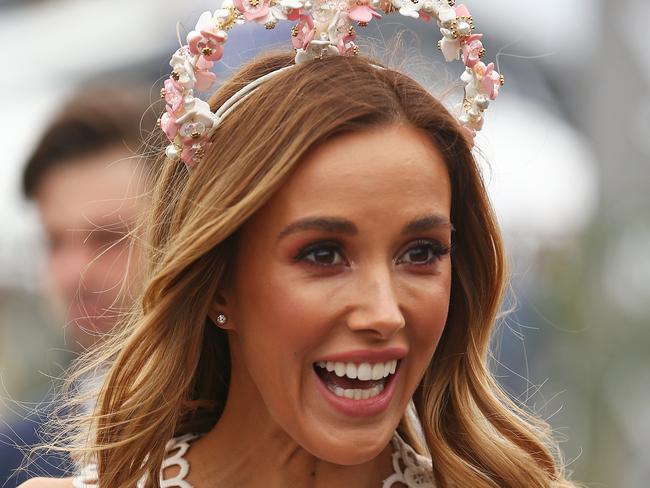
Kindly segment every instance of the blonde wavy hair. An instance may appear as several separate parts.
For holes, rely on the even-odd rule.
[[[207,432],[220,420],[230,381],[229,349],[225,333],[212,324],[207,314],[230,275],[238,229],[279,190],[308,151],[342,133],[403,123],[424,132],[443,154],[452,181],[451,219],[456,227],[452,255],[452,287],[448,320],[437,350],[413,397],[419,427],[405,416],[398,430],[417,451],[432,457],[436,485],[480,488],[571,487],[547,425],[510,400],[493,378],[487,366],[490,338],[507,282],[504,252],[499,230],[479,169],[459,124],[443,105],[410,77],[390,69],[377,69],[365,58],[334,57],[296,66],[263,84],[230,115],[213,135],[205,159],[190,171],[180,162],[161,161],[155,177],[151,211],[146,224],[146,280],[142,296],[113,338],[82,359],[77,375],[104,374],[93,413],[66,420],[70,450],[78,463],[97,463],[101,488],[127,488],[146,476],[146,487],[156,487],[168,439],[186,432]],[[293,54],[269,54],[248,64],[231,77],[209,100],[213,111],[243,85],[269,72],[293,63]]]

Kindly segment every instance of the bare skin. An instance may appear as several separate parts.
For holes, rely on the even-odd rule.
[[[392,472],[390,440],[436,348],[447,318],[451,283],[450,181],[444,161],[433,145],[420,133],[408,127],[397,126],[342,136],[312,152],[275,196],[243,226],[238,243],[233,286],[222,292],[227,305],[215,305],[213,314],[226,313],[232,365],[231,386],[223,415],[214,428],[192,444],[185,457],[192,468],[186,480],[196,488],[225,486],[254,487],[378,487]],[[404,351],[393,386],[381,411],[356,415],[336,407],[315,373],[315,363],[334,354],[346,354],[352,351],[384,351],[390,349]],[[71,482],[53,486],[43,479],[25,487],[71,486]]]
[[[66,336],[70,345],[76,349],[90,346],[113,327],[117,313],[127,300],[122,286],[125,280],[128,289],[138,280],[136,268],[132,267],[128,274],[129,256],[127,234],[145,207],[144,184],[137,162],[122,145],[112,147],[67,161],[49,170],[36,190],[35,199],[48,243],[46,278],[47,294],[66,329]]]

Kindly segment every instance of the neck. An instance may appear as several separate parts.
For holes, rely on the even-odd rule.
[[[360,465],[344,466],[327,462],[309,453],[298,444],[271,418],[257,389],[244,386],[251,378],[241,379],[236,359],[233,365],[231,386],[224,412],[215,427],[195,443],[187,456],[192,468],[188,480],[196,488],[207,486],[274,487],[298,486],[303,487],[315,487],[348,486],[376,488],[392,473],[391,449],[390,445],[374,459]]]

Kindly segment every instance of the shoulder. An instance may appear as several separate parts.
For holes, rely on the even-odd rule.
[[[73,488],[72,478],[59,479],[49,478],[33,478],[20,485],[18,488]]]

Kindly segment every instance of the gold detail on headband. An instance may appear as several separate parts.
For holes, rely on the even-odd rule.
[[[216,25],[218,29],[227,31],[231,29],[235,25],[238,18],[238,13],[234,6],[230,5],[232,6],[224,7],[228,11],[228,15],[226,18],[222,18],[218,21]]]
[[[171,72],[171,76],[175,81],[179,81],[180,77],[180,74],[176,71],[175,70]]]
[[[450,29],[452,33],[454,39],[462,38],[466,38],[470,36],[475,27],[474,24],[473,19],[470,15],[470,17],[459,17],[451,23]]]
[[[205,155],[205,149],[202,147],[195,149],[192,159],[195,164],[201,162]]]

